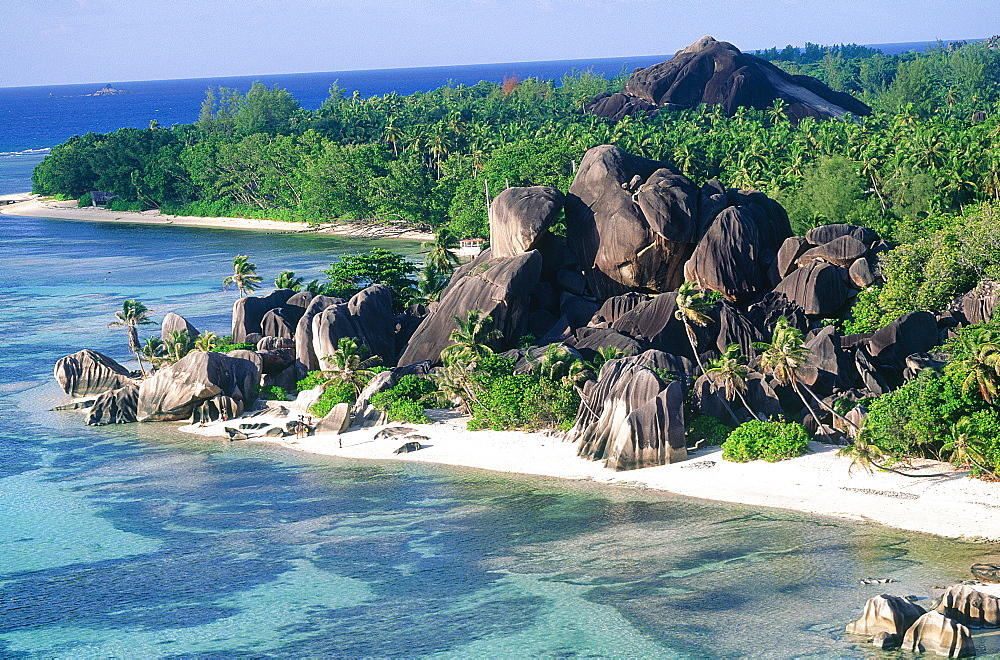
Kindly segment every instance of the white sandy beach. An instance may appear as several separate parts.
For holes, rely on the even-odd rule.
[[[435,414],[441,420],[431,425],[389,424],[413,428],[424,448],[411,453],[392,453],[412,438],[403,435],[374,439],[383,426],[353,430],[341,435],[319,434],[305,438],[262,439],[250,441],[273,441],[292,449],[352,459],[402,460],[470,467],[494,471],[576,479],[654,489],[702,499],[778,508],[876,523],[907,530],[980,541],[1000,541],[1000,484],[974,479],[944,463],[925,460],[914,465],[926,474],[948,472],[946,477],[913,478],[882,471],[850,470],[850,459],[837,456],[837,447],[811,442],[811,452],[798,458],[773,464],[760,461],[741,464],[722,460],[719,447],[694,452],[686,462],[618,473],[575,455],[575,445],[543,433],[469,431],[464,427],[467,419],[442,412]],[[209,436],[224,436],[223,426],[237,426],[238,420],[212,424],[202,428],[186,425],[182,430]],[[284,418],[262,415],[246,421],[284,423]]]
[[[239,218],[181,216],[163,214],[156,210],[141,212],[118,212],[99,207],[78,207],[76,200],[60,201],[29,194],[27,200],[11,204],[0,206],[0,215],[54,218],[68,220],[98,222],[114,222],[159,225],[169,225],[295,233],[307,232],[371,238],[396,238],[421,241],[434,239],[432,234],[420,231],[346,224],[311,225],[307,223]]]

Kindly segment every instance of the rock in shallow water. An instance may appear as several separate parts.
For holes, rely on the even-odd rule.
[[[54,376],[63,391],[72,396],[77,397],[103,393],[111,389],[116,389],[134,383],[127,369],[108,356],[90,349],[84,349],[71,355],[62,358],[55,363]]]

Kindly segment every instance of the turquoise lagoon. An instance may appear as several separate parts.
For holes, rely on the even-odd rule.
[[[843,628],[875,593],[918,594],[965,578],[969,565],[990,548],[840,520],[687,499],[649,491],[426,465],[336,460],[270,447],[192,438],[168,423],[87,428],[78,413],[48,410],[65,398],[51,380],[52,363],[60,357],[87,346],[126,360],[125,333],[105,327],[126,297],[143,300],[158,319],[169,310],[188,316],[200,329],[226,333],[233,295],[220,287],[234,254],[249,254],[266,280],[286,268],[313,279],[337,256],[376,244],[353,239],[175,227],[142,227],[1,216],[3,278],[0,347],[0,656],[59,658],[429,656],[452,657],[890,657],[844,635]],[[893,584],[864,586],[861,578],[891,577]],[[397,249],[414,252],[416,244],[394,243]]]

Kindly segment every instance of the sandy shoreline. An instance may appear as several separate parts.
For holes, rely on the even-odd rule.
[[[392,424],[388,427],[405,426],[421,437],[422,450],[395,455],[393,451],[413,438],[401,436],[375,439],[382,426],[349,431],[338,438],[336,434],[320,434],[297,440],[291,436],[283,439],[265,438],[249,440],[273,442],[291,449],[345,458],[411,461],[477,468],[494,471],[576,479],[660,490],[701,499],[794,510],[801,512],[871,522],[902,529],[976,541],[1000,541],[1000,485],[974,479],[944,463],[919,461],[920,473],[949,473],[946,477],[912,478],[886,472],[850,471],[850,459],[837,456],[838,447],[811,442],[811,452],[799,458],[771,464],[760,461],[742,464],[722,460],[719,447],[694,452],[687,462],[622,472],[617,472],[576,456],[575,445],[543,433],[466,431],[464,418],[441,414],[443,418],[431,425]],[[208,436],[225,436],[223,426],[238,426],[240,419],[199,428],[185,425],[181,430]],[[263,415],[245,421],[284,424],[285,418]]]
[[[169,225],[291,233],[315,233],[366,238],[394,238],[419,241],[433,240],[433,235],[427,232],[386,227],[375,227],[346,224],[311,225],[303,222],[290,222],[258,219],[184,216],[163,214],[156,210],[141,212],[118,212],[99,207],[78,207],[76,200],[58,201],[33,195],[28,200],[11,204],[0,206],[0,215],[40,217],[79,221],[100,222],[114,222],[157,225]]]

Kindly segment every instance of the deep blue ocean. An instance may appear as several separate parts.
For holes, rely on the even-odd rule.
[[[931,588],[963,579],[983,547],[861,523],[681,498],[648,491],[428,465],[349,461],[298,454],[289,450],[188,437],[168,423],[87,428],[78,412],[49,410],[66,399],[51,378],[55,359],[89,347],[126,361],[125,333],[107,326],[124,298],[142,299],[157,319],[176,310],[202,329],[227,334],[234,293],[220,290],[233,254],[250,254],[266,282],[284,268],[313,279],[337,256],[377,244],[327,236],[77,222],[0,215],[0,355],[0,658],[447,657],[873,657],[877,652],[842,633],[868,597],[883,592],[925,595]],[[138,93],[114,97],[76,97],[95,88],[1,90],[0,152],[46,148],[77,132],[193,120],[208,80],[118,84]],[[433,87],[448,79],[469,83],[496,74],[542,75],[526,67],[437,71],[433,80],[411,70],[359,73],[353,84],[339,73],[340,85],[366,94]],[[22,190],[36,153],[0,158],[0,191]],[[311,74],[286,84],[307,108],[319,104],[332,80]],[[551,63],[549,78],[586,63]],[[892,585],[862,586],[860,578],[893,577]],[[412,253],[414,243],[378,243]]]

